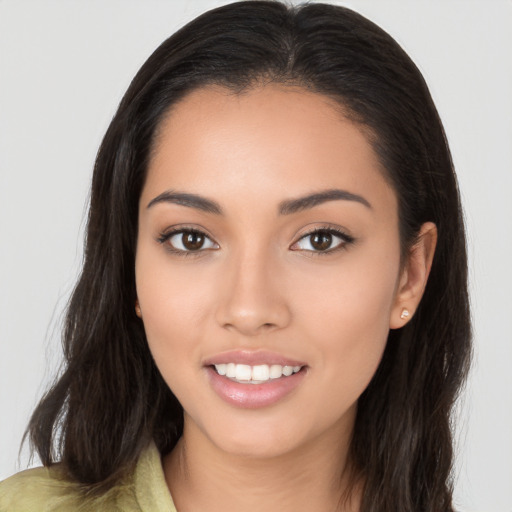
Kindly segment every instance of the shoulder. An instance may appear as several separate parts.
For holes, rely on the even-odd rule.
[[[169,490],[165,481],[160,454],[153,442],[142,453],[133,472],[105,493],[94,496],[87,496],[79,485],[68,480],[61,465],[31,469],[18,473],[0,483],[0,512],[162,512],[176,512]]]
[[[0,483],[0,512],[68,512],[72,510],[77,512],[102,511],[139,511],[132,492],[131,485],[119,486],[100,498],[87,498],[81,491],[78,485],[66,479],[61,468],[57,465],[49,468],[43,467],[23,471],[14,475]]]
[[[76,492],[73,492],[72,485],[64,480],[58,467],[47,468],[41,467],[20,472],[14,475],[0,483],[0,512],[17,511],[21,512],[38,510],[42,511],[65,510],[61,507],[72,507],[76,505]]]

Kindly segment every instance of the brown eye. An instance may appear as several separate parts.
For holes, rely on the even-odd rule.
[[[333,229],[319,229],[303,236],[292,246],[292,250],[302,250],[314,253],[330,253],[337,249],[341,249],[348,244],[352,243],[355,240],[350,236],[340,231]]]
[[[326,232],[317,232],[310,236],[310,240],[311,246],[315,249],[320,251],[324,251],[330,248],[332,243],[332,238],[333,238],[331,234]]]
[[[192,251],[200,249],[204,243],[205,239],[204,235],[194,232],[182,233],[182,243],[185,248]]]
[[[208,249],[217,249],[218,245],[202,232],[194,230],[186,230],[182,229],[171,233],[160,238],[160,242],[169,244],[174,251],[186,253],[189,252],[199,252]]]

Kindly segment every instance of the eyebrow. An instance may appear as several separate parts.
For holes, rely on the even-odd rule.
[[[340,189],[329,189],[301,197],[283,201],[279,204],[278,211],[280,215],[288,215],[309,209],[321,204],[329,201],[340,200],[351,201],[359,203],[372,210],[371,204],[362,196]],[[196,194],[180,192],[170,190],[162,193],[150,201],[147,207],[148,208],[160,203],[172,203],[197,209],[209,213],[217,215],[223,215],[222,207],[215,201]]]
[[[148,208],[160,203],[172,203],[197,209],[209,213],[219,215],[223,214],[221,207],[218,203],[210,199],[191,193],[175,192],[170,190],[162,193],[150,201],[147,207]]]
[[[354,201],[363,205],[372,210],[371,204],[362,196],[340,189],[329,189],[294,199],[286,200],[280,203],[279,208],[279,215],[287,215],[296,213],[316,206],[329,201],[338,200]]]

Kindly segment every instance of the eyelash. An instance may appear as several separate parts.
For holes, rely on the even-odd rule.
[[[313,256],[326,256],[346,249],[348,245],[353,244],[356,239],[340,229],[329,226],[324,226],[315,228],[304,234],[295,242],[291,245],[295,245],[302,240],[316,234],[323,233],[334,236],[342,240],[341,242],[333,248],[328,249],[324,251],[303,250]]]
[[[165,244],[168,251],[179,256],[187,257],[194,256],[198,256],[207,249],[200,249],[196,251],[188,250],[188,251],[175,248],[170,243],[166,244],[170,239],[174,236],[178,234],[195,234],[203,236],[210,241],[211,239],[207,234],[202,231],[195,228],[189,227],[180,227],[170,231],[161,233],[157,240],[161,245]]]
[[[302,235],[292,246],[297,244],[302,240],[312,236],[316,234],[323,233],[334,236],[342,240],[335,248],[328,249],[324,251],[317,251],[305,249],[303,250],[313,256],[322,256],[332,254],[345,249],[349,245],[355,243],[355,238],[337,228],[326,226],[314,229]],[[174,235],[188,233],[200,235],[204,237],[217,245],[207,234],[200,230],[190,227],[180,227],[161,234],[156,240],[162,245],[169,241]],[[197,256],[209,249],[187,250],[178,249],[167,243],[166,249],[172,253],[184,257]]]

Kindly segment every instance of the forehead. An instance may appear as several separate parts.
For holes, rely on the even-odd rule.
[[[177,189],[200,194],[215,195],[231,200],[245,194],[254,199],[265,199],[266,203],[282,199],[284,191],[288,197],[301,195],[308,192],[336,187],[346,189],[355,194],[365,193],[375,197],[394,201],[394,193],[388,185],[379,162],[363,131],[343,115],[341,107],[331,99],[319,94],[300,89],[276,85],[267,85],[236,94],[222,87],[205,87],[194,91],[172,107],[157,131],[142,199],[157,195],[166,189]]]

